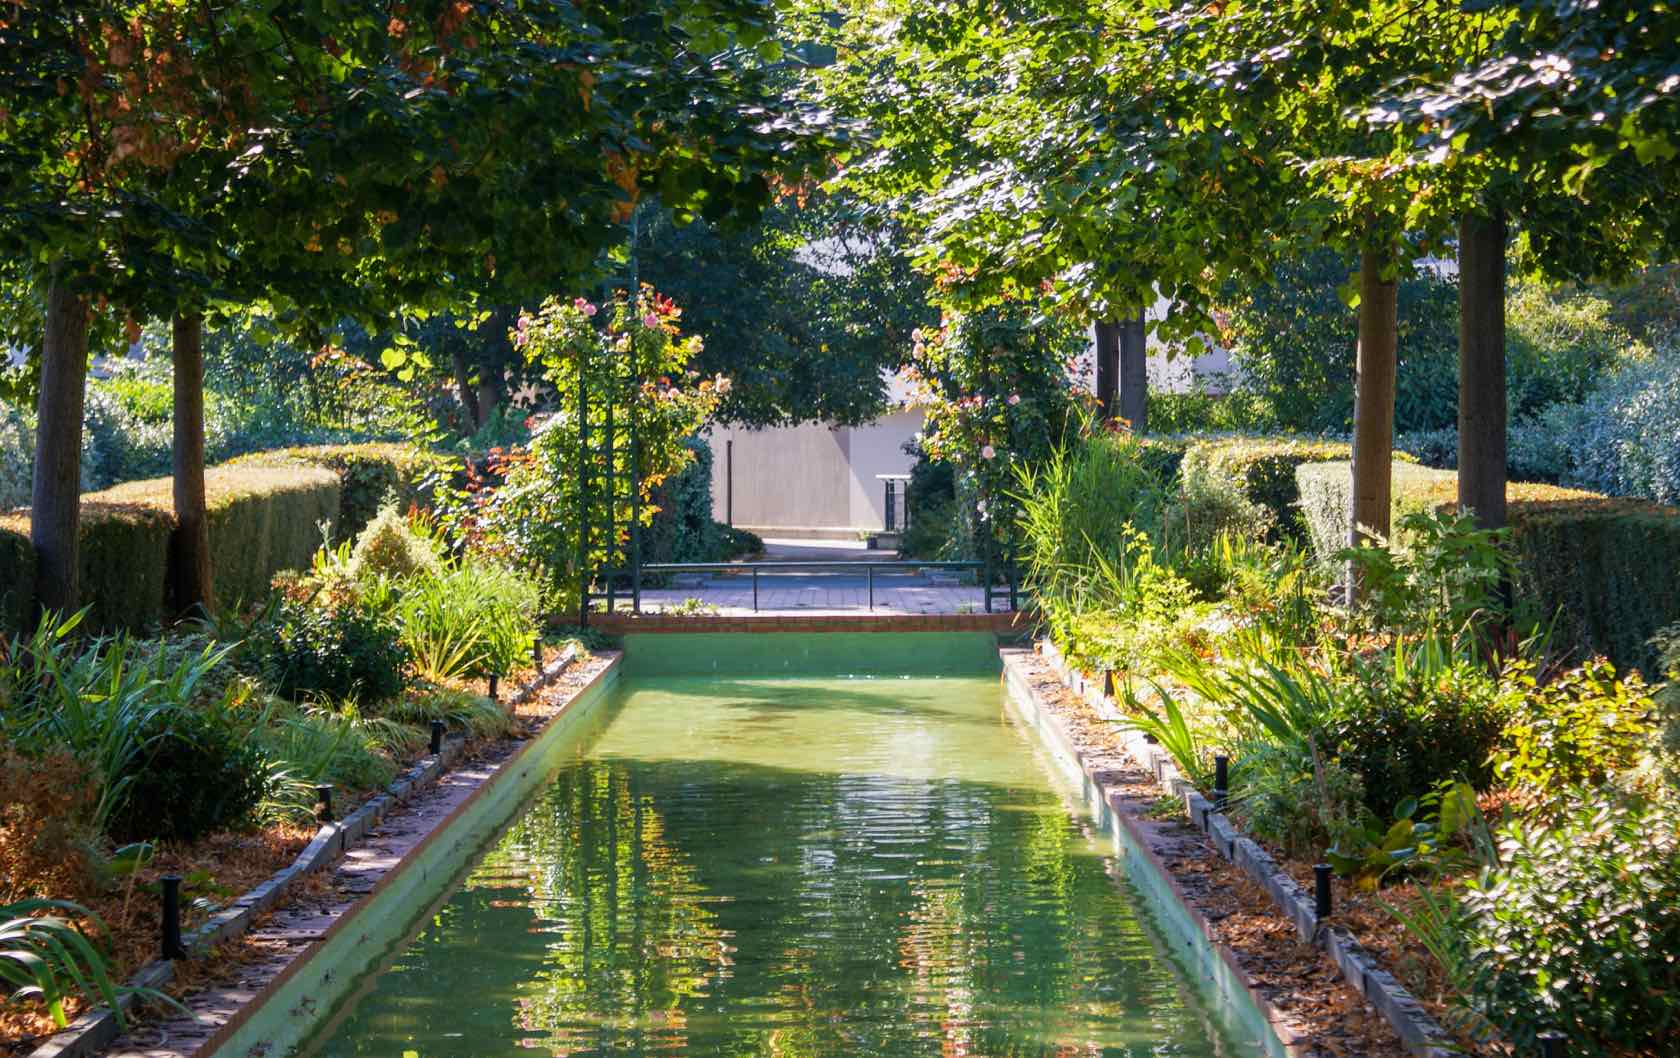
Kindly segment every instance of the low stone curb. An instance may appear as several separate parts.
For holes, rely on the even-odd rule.
[[[1448,1058],[1457,1052],[1451,1040],[1417,1000],[1349,931],[1319,921],[1311,896],[1258,843],[1245,835],[1180,773],[1168,753],[1145,739],[1141,732],[1118,726],[1124,718],[1102,685],[1074,669],[1049,640],[1039,640],[1038,651],[1065,686],[1105,719],[1117,722],[1116,732],[1127,752],[1173,796],[1183,800],[1187,817],[1210,837],[1216,849],[1269,894],[1280,911],[1291,920],[1302,939],[1325,950],[1346,980],[1390,1023],[1408,1050],[1422,1058]]]
[[[279,904],[293,882],[334,862],[376,827],[394,807],[405,804],[418,792],[449,771],[465,752],[465,738],[446,738],[439,754],[426,756],[342,820],[324,824],[293,862],[250,890],[181,939],[190,956],[205,953],[217,945],[245,935],[258,918]],[[106,1007],[94,1007],[30,1052],[29,1058],[90,1058],[118,1038],[121,1032],[115,1012]],[[569,647],[509,699],[508,706],[524,704],[555,679],[578,658],[577,647]],[[158,990],[173,980],[174,966],[171,960],[159,959],[145,965],[128,981],[129,988]],[[125,1012],[133,1006],[134,995],[125,994],[118,997],[118,1008]]]

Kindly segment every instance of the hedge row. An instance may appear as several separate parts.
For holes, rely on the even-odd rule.
[[[243,458],[206,471],[206,496],[213,578],[218,605],[256,602],[266,596],[274,573],[307,565],[325,535],[337,541],[355,533],[372,518],[386,492],[394,492],[400,501],[421,502],[429,495],[428,479],[449,466],[447,459],[400,446],[379,444],[290,449]],[[161,478],[127,483],[83,496],[80,539],[81,597],[90,610],[89,628],[144,630],[157,626],[181,608],[169,598],[171,535],[175,527],[171,479]],[[27,509],[0,516],[0,631],[17,632],[32,622],[35,557],[30,541]]]
[[[435,486],[453,476],[460,461],[444,455],[396,443],[369,443],[365,444],[298,447],[254,453],[232,461],[231,465],[270,466],[313,466],[332,470],[340,479],[340,509],[333,536],[334,543],[354,537],[373,519],[387,496],[393,496],[402,510],[412,505],[429,508]]]
[[[1653,676],[1659,675],[1658,653],[1649,641],[1655,633],[1680,620],[1680,508],[1534,483],[1513,483],[1508,486],[1508,518],[1516,556],[1518,601],[1537,619],[1552,624],[1554,643],[1609,658],[1620,667],[1636,667]],[[1304,465],[1297,472],[1303,507],[1317,553],[1327,557],[1346,546],[1351,472],[1346,461]],[[1456,473],[1396,463],[1393,489],[1395,518],[1413,511],[1449,507],[1456,502]]]

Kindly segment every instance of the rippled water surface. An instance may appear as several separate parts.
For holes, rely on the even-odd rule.
[[[1236,1055],[1159,949],[1127,890],[1109,878],[1106,861],[1072,821],[1026,735],[1006,718],[996,677],[979,678],[773,679],[639,678],[605,707],[607,719],[404,947],[324,1032],[313,1054],[430,1058],[543,1052],[554,1055],[907,1056]]]

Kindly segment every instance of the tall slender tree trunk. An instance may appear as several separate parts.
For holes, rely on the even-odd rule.
[[[214,599],[206,504],[203,371],[203,320],[201,314],[178,314],[173,321],[173,494],[176,525],[171,541],[172,593],[175,610],[184,612],[197,608],[208,614],[213,611]]]
[[[1146,432],[1148,415],[1147,340],[1145,314],[1141,310],[1136,317],[1125,321],[1119,327],[1119,415],[1128,422],[1133,431],[1140,434]]]
[[[1354,547],[1371,536],[1388,537],[1390,530],[1393,433],[1397,367],[1397,281],[1382,278],[1383,267],[1391,263],[1387,254],[1367,249],[1360,254],[1360,278],[1359,337],[1356,361],[1355,411],[1352,458],[1351,518],[1349,544]],[[1348,586],[1350,593],[1358,590],[1350,575]]]
[[[31,540],[37,554],[35,596],[40,609],[66,615],[80,606],[79,577],[80,467],[90,313],[89,301],[69,288],[56,268],[49,288],[44,332],[31,512]]]
[[[1111,420],[1118,412],[1117,397],[1119,385],[1120,345],[1121,322],[1112,320],[1106,320],[1095,323],[1096,394],[1103,421]]]
[[[1467,213],[1460,219],[1459,266],[1460,347],[1458,423],[1459,438],[1458,495],[1460,507],[1473,510],[1478,526],[1497,529],[1506,523],[1507,444],[1507,409],[1505,350],[1506,223],[1502,210],[1495,209],[1487,218]]]

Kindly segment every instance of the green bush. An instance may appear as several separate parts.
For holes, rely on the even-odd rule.
[[[1482,664],[1468,659],[1446,657],[1430,645],[1394,660],[1385,656],[1361,669],[1356,680],[1346,687],[1329,722],[1328,737],[1341,764],[1363,778],[1365,805],[1378,819],[1390,819],[1400,801],[1423,797],[1444,780],[1463,779],[1477,789],[1485,788],[1493,772],[1489,760],[1520,694],[1501,684]]]
[[[1531,666],[1515,661],[1508,667],[1504,679],[1515,688],[1517,705],[1503,735],[1503,745],[1490,763],[1505,784],[1544,795],[1565,786],[1600,785],[1635,765],[1654,748],[1658,732],[1658,711],[1645,684],[1635,673],[1619,679],[1613,667],[1601,659],[1565,672],[1542,684],[1535,677]]]
[[[714,521],[712,499],[713,453],[703,438],[691,438],[683,443],[694,458],[677,473],[653,489],[649,503],[659,509],[642,534],[643,560],[650,563],[721,562],[727,557],[722,524]]]
[[[360,579],[371,575],[401,578],[419,575],[435,575],[441,568],[440,559],[431,541],[416,533],[394,506],[385,506],[357,537],[351,555],[348,571],[352,577]]]
[[[528,663],[541,603],[541,586],[511,569],[471,559],[457,567],[415,578],[403,586],[397,613],[403,643],[423,675],[436,681],[461,676],[502,676]]]
[[[260,748],[215,711],[183,707],[154,712],[140,735],[147,748],[141,753],[123,800],[109,820],[109,833],[118,842],[156,839],[192,842],[210,833],[245,823],[260,803],[267,785],[267,762]]]
[[[19,525],[16,520],[0,516],[0,635],[15,635],[21,633],[31,622],[37,559],[29,536],[27,522]]]
[[[326,468],[337,474],[341,488],[338,520],[333,528],[333,543],[355,538],[375,518],[388,497],[393,497],[400,513],[412,506],[429,508],[434,485],[451,477],[459,468],[459,460],[409,445],[378,442],[374,443],[294,447],[251,454],[234,461],[235,465],[306,465]]]
[[[1519,1053],[1537,1053],[1536,1035],[1555,1028],[1569,1038],[1571,1055],[1651,1055],[1680,1053],[1680,880],[1679,818],[1674,805],[1629,799],[1614,790],[1585,794],[1570,812],[1553,824],[1512,825],[1501,834],[1501,864],[1465,889],[1462,905],[1468,916],[1470,1000]]]
[[[313,600],[286,598],[259,634],[264,674],[278,693],[295,700],[316,697],[378,701],[394,696],[402,690],[409,661],[396,624],[387,617],[357,603],[322,605]]]
[[[174,523],[169,511],[137,502],[113,502],[102,492],[83,497],[79,538],[80,594],[89,612],[83,624],[92,630],[142,630],[159,626],[168,615],[165,603],[170,537]],[[5,611],[14,631],[30,627],[34,605],[35,554],[29,541],[30,527],[27,510],[0,516],[0,561],[14,577],[0,593],[16,592],[16,601],[7,598]]]
[[[1531,483],[1511,483],[1507,492],[1518,611],[1552,630],[1554,646],[1573,649],[1577,658],[1605,655],[1621,670],[1636,668],[1654,677],[1660,671],[1658,652],[1650,640],[1661,629],[1680,619],[1680,509],[1632,499],[1613,499],[1587,492]],[[1297,473],[1314,548],[1325,561],[1346,545],[1350,471],[1347,463],[1304,464]],[[1397,463],[1393,469],[1395,514],[1447,507],[1456,501],[1456,474]]]
[[[1185,495],[1211,501],[1223,499],[1221,507],[1270,540],[1295,534],[1299,521],[1297,512],[1300,496],[1295,471],[1301,464],[1348,458],[1350,449],[1346,442],[1280,437],[1232,437],[1191,443],[1184,453],[1180,473]]]
[[[321,524],[331,524],[338,510],[337,479],[328,471],[304,467],[230,465],[208,468],[205,474],[207,512],[212,576],[218,604],[225,607],[239,602],[250,603],[266,597],[274,573],[307,566],[321,539]],[[117,502],[161,512],[173,523],[173,487],[170,478],[125,483],[88,497],[92,500]],[[110,589],[96,589],[84,580],[84,597],[98,605]],[[118,575],[133,575],[119,564]]]

